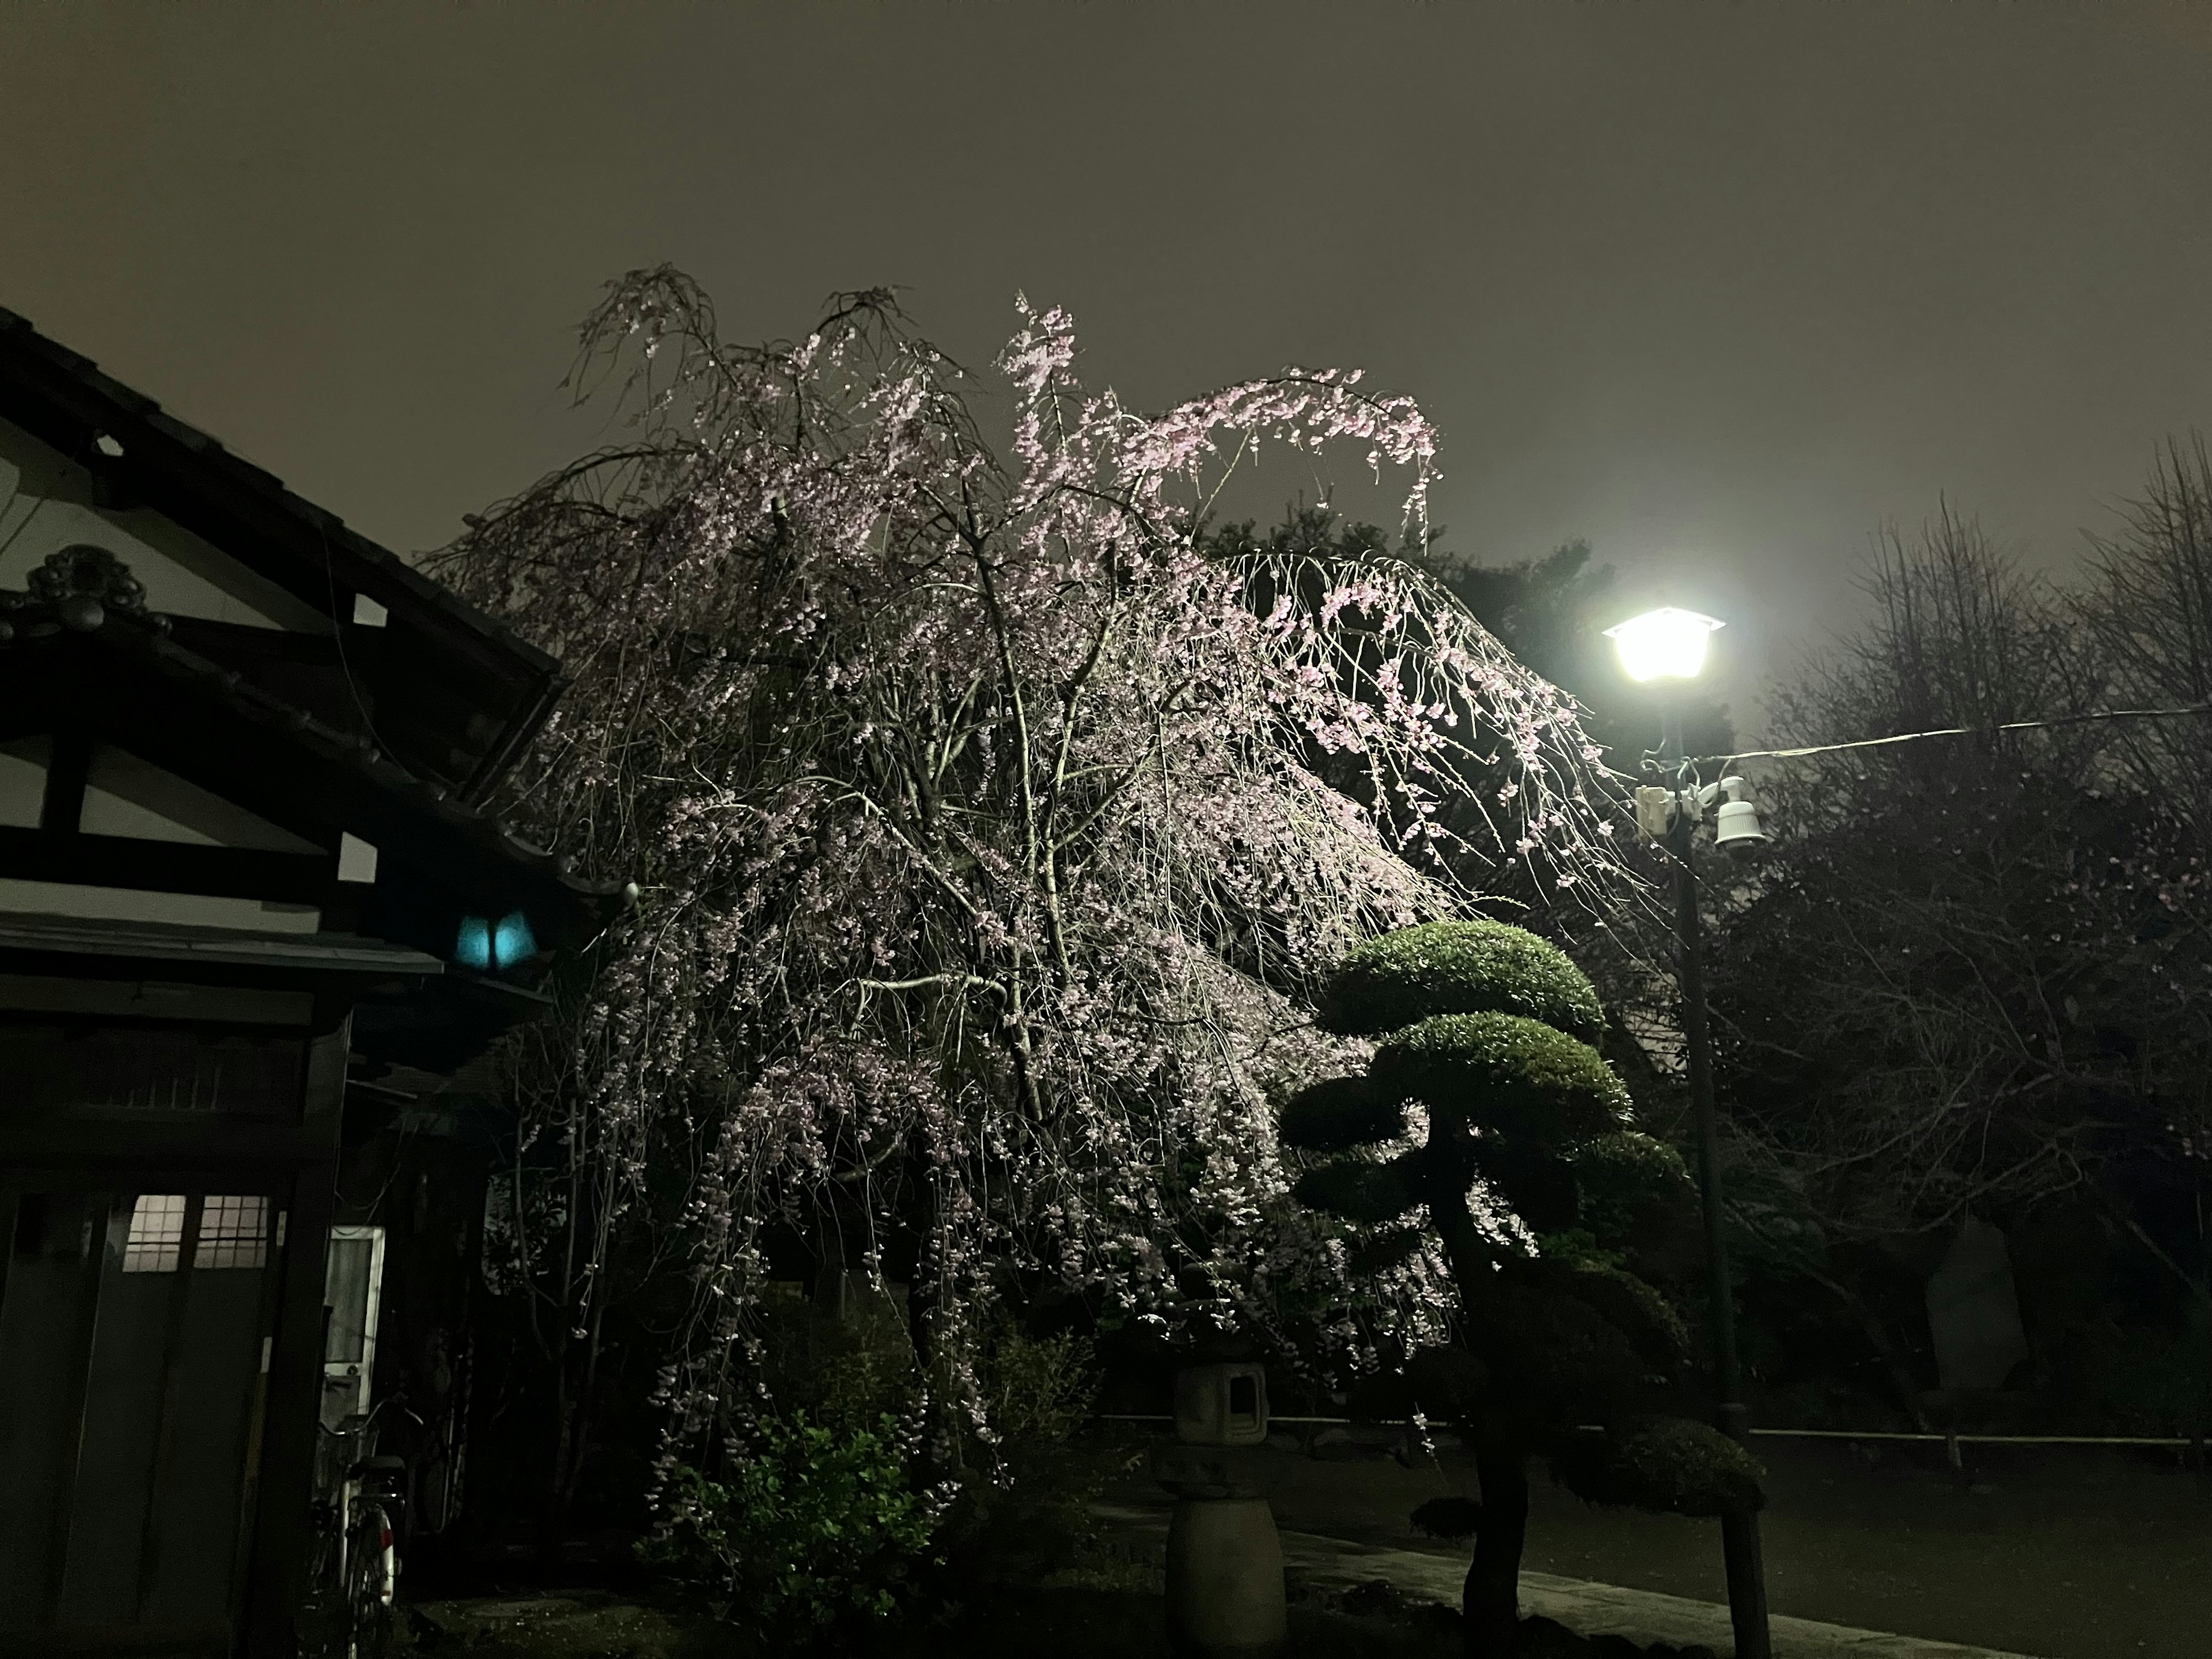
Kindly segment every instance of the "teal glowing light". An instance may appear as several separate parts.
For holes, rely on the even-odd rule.
[[[454,953],[454,960],[462,966],[479,970],[489,970],[492,961],[493,942],[490,925],[483,917],[469,916],[462,919]]]
[[[526,915],[517,910],[494,923],[481,916],[465,916],[460,921],[453,959],[459,965],[482,972],[509,968],[538,954],[538,946]]]
[[[524,962],[538,955],[538,938],[531,928],[531,918],[520,911],[510,911],[494,925],[481,915],[461,915],[460,937],[453,940],[453,960],[482,974]]]
[[[499,966],[505,968],[523,961],[537,953],[538,946],[526,916],[520,911],[506,915],[498,924],[493,941],[493,954]]]

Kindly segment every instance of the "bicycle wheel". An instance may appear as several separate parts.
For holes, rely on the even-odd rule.
[[[340,1530],[334,1505],[318,1504],[311,1513],[307,1571],[300,1617],[302,1651],[307,1659],[344,1659],[350,1620],[349,1585],[341,1579]]]
[[[390,1650],[394,1621],[392,1530],[381,1507],[373,1503],[362,1506],[349,1549],[349,1594],[347,1599],[351,1619],[350,1659],[386,1659]]]

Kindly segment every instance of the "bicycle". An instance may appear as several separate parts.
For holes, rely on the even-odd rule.
[[[404,1505],[404,1495],[389,1489],[395,1478],[404,1483],[406,1459],[389,1455],[367,1457],[348,1472],[357,1502],[346,1552],[349,1570],[346,1603],[351,1619],[348,1659],[384,1659],[391,1644],[398,1563],[392,1517],[386,1508]]]
[[[408,1459],[374,1454],[375,1419],[387,1404],[420,1424],[421,1420],[396,1394],[365,1413],[349,1416],[335,1429],[325,1425],[318,1450],[318,1489],[325,1495],[312,1511],[309,1586],[303,1606],[304,1640],[319,1659],[381,1659],[390,1648],[399,1561],[393,1518],[404,1519]]]

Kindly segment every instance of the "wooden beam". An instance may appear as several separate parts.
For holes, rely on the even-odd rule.
[[[284,1166],[306,1158],[328,1156],[335,1143],[334,1125],[301,1126],[181,1111],[156,1118],[147,1113],[84,1111],[46,1115],[33,1123],[11,1122],[0,1135],[0,1165],[63,1164],[81,1170],[149,1165],[176,1172],[173,1179],[200,1179],[203,1172],[226,1172],[244,1164]]]
[[[160,1565],[160,1539],[170,1489],[177,1431],[183,1354],[191,1285],[204,1209],[205,1194],[196,1191],[186,1194],[175,1280],[171,1284],[161,1360],[161,1403],[149,1493],[142,1529],[137,1569],[136,1620],[144,1623]]]
[[[254,1531],[246,1589],[241,1651],[246,1659],[292,1659],[295,1643],[294,1616],[304,1598],[321,1389],[325,1278],[335,1193],[335,1165],[305,1165],[297,1175],[289,1202],[282,1288],[267,1389]]]
[[[280,1192],[270,1200],[272,1212],[265,1241],[264,1267],[261,1273],[256,1328],[260,1341],[258,1367],[254,1382],[233,1554],[231,1593],[228,1601],[230,1628],[234,1632],[243,1628],[246,1620],[268,1406],[270,1378],[284,1284],[285,1196]]]
[[[38,830],[0,826],[0,876],[115,888],[264,899],[274,902],[318,903],[335,884],[335,854],[297,854],[64,831],[44,824]],[[55,798],[50,783],[48,804]]]
[[[40,830],[49,836],[72,837],[78,833],[92,748],[89,734],[80,726],[55,731],[44,786]]]
[[[268,1384],[261,1465],[240,1652],[240,1659],[293,1659],[296,1646],[295,1615],[305,1595],[309,1511],[318,1440],[324,1345],[323,1304],[329,1236],[336,1200],[337,1130],[342,1116],[346,1054],[350,1048],[350,1019],[344,1018],[316,1047],[309,1066],[305,1119],[326,1136],[322,1160],[301,1164],[291,1186],[283,1279]]]
[[[57,1623],[68,1562],[71,1519],[77,1479],[82,1462],[91,1367],[99,1332],[100,1293],[112,1196],[104,1193],[86,1194],[84,1203],[86,1246],[79,1273],[79,1316],[76,1327],[76,1355],[62,1419],[66,1437],[60,1449],[64,1462],[52,1504],[45,1600],[40,1623],[50,1627]]]

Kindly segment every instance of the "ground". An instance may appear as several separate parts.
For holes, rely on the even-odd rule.
[[[1761,1519],[1771,1608],[1775,1613],[2060,1659],[2202,1659],[2212,1620],[2212,1495],[2178,1468],[2174,1454],[2106,1448],[1967,1448],[1969,1486],[1952,1477],[1939,1447],[1891,1447],[1872,1465],[1844,1443],[1760,1439],[1755,1449],[1770,1471],[1770,1507]],[[1527,1569],[1717,1602],[1727,1597],[1717,1522],[1591,1509],[1540,1476],[1533,1481]],[[1336,1462],[1286,1456],[1273,1504],[1280,1527],[1463,1557],[1462,1550],[1418,1538],[1404,1520],[1416,1503],[1449,1491],[1476,1492],[1471,1463],[1446,1452],[1441,1464],[1405,1469],[1386,1458]],[[1146,1489],[1133,1480],[1117,1494],[1137,1498]]]
[[[1970,1486],[1953,1478],[1938,1448],[1889,1449],[1871,1462],[1846,1444],[1766,1440],[1758,1449],[1770,1468],[1771,1503],[1762,1522],[1771,1609],[1775,1613],[2057,1659],[2201,1659],[2212,1621],[2212,1496],[2166,1457],[2111,1449],[1968,1449]],[[1055,1659],[1151,1659],[1165,1654],[1153,1543],[1133,1535],[1108,1538],[1090,1566],[1042,1583],[976,1596],[951,1629],[902,1632],[892,1649],[902,1654],[1054,1653]],[[422,1607],[414,1621],[419,1650],[465,1650],[473,1659],[736,1659],[744,1650],[711,1621],[648,1597],[584,1595],[566,1598],[455,1599]],[[1533,1483],[1528,1569],[1715,1602],[1726,1599],[1717,1523],[1588,1508],[1540,1477]],[[1378,1449],[1334,1445],[1319,1458],[1286,1450],[1275,1461],[1274,1512],[1283,1528],[1465,1559],[1462,1551],[1412,1535],[1404,1519],[1417,1502],[1449,1490],[1474,1491],[1473,1469],[1454,1454],[1404,1468]],[[1293,1585],[1291,1653],[1314,1658],[1442,1659],[1458,1651],[1449,1622],[1340,1595],[1300,1595]],[[1102,1493],[1127,1505],[1164,1501],[1141,1474]]]

